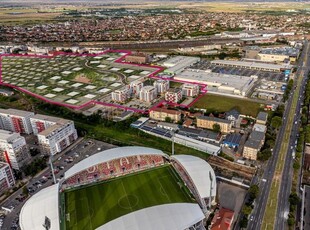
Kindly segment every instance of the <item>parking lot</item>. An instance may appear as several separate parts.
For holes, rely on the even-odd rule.
[[[15,230],[19,229],[19,214],[22,207],[26,200],[39,191],[53,184],[53,177],[52,172],[49,166],[33,178],[28,181],[27,186],[28,191],[30,196],[28,198],[24,197],[22,192],[22,188],[12,195],[11,197],[1,204],[1,207],[5,207],[11,210],[11,211],[6,212],[6,215],[0,215],[0,225],[2,225],[1,230]],[[58,154],[53,157],[53,165],[55,174],[55,178],[57,182],[63,178],[65,172],[74,165],[84,159],[92,155],[101,151],[116,147],[116,146],[103,142],[95,140],[85,139],[70,149],[66,150],[62,153]]]
[[[243,68],[219,66],[212,64],[208,61],[203,60],[190,67],[193,69],[197,69],[206,70],[210,69],[210,70],[215,73],[226,74],[236,75],[245,76],[251,77],[250,76],[254,75],[258,76],[259,79],[265,79],[270,81],[274,81],[285,82],[285,75],[284,73],[272,72],[256,70],[254,70]]]

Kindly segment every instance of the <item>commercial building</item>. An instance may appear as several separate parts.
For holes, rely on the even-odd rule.
[[[8,163],[0,162],[0,195],[1,195],[10,188],[14,186],[15,185],[15,181],[12,170],[11,169]]]
[[[151,86],[144,86],[140,91],[139,95],[139,99],[142,101],[149,103],[153,101],[157,96],[157,92],[155,87]]]
[[[182,90],[177,88],[172,88],[174,89],[169,89],[165,94],[165,100],[168,102],[174,103],[178,103],[182,98]]]
[[[78,138],[76,128],[75,130],[74,122],[72,121],[60,118],[42,115],[38,114],[31,118],[31,124],[35,135],[37,135],[39,144],[41,149],[44,154],[49,154],[54,155],[60,152],[73,143]]]
[[[292,65],[286,64],[276,64],[266,63],[251,61],[243,61],[225,60],[213,60],[215,61],[211,61],[211,63],[217,65],[221,66],[225,66],[241,68],[246,68],[256,70],[269,71],[278,72],[282,72],[286,70],[290,70],[294,67]]]
[[[129,90],[125,88],[126,89],[116,90],[113,92],[112,92],[111,96],[113,101],[123,103],[128,99],[130,95],[130,91]]]
[[[199,93],[199,85],[195,84],[189,84],[187,83],[182,85],[182,95],[185,96],[193,97],[198,95]]]
[[[201,116],[197,117],[197,127],[201,128],[212,129],[213,129],[213,125],[217,124],[220,126],[221,132],[226,133],[227,133],[231,132],[232,128],[232,121],[227,120],[214,117],[204,116]]]
[[[0,128],[6,130],[19,133],[30,134],[32,133],[32,127],[31,129],[30,118],[35,115],[34,114],[33,112],[23,111],[24,110],[8,109],[0,109]]]
[[[176,123],[180,121],[181,119],[181,112],[176,110],[170,110],[166,108],[153,108],[155,109],[151,109],[149,114],[150,118],[156,120],[161,121],[165,121],[167,117],[171,119],[172,121]]]
[[[233,134],[228,134],[225,138],[225,140],[223,140],[223,145],[227,147],[234,148],[239,147],[241,139],[242,136],[238,133],[231,133]]]
[[[1,158],[10,165],[10,167],[16,170],[20,170],[28,161],[30,159],[29,152],[26,142],[24,137],[20,136],[20,134],[18,133],[14,133],[10,131],[2,130],[0,130],[0,150],[2,154]]]
[[[197,87],[199,87],[197,84],[203,84],[208,86],[208,91],[213,92],[218,92],[237,95],[246,96],[250,91],[254,85],[257,79],[257,76],[253,75],[250,77],[235,75],[227,74],[215,73],[210,70],[187,69],[181,73],[174,77],[174,79],[189,82],[195,83],[196,84],[196,88],[195,92],[197,92]]]
[[[142,53],[138,52],[137,53],[133,53],[129,55],[126,55],[125,57],[125,61],[128,62],[141,64],[145,64],[150,62],[151,60],[150,56],[147,54]]]
[[[155,88],[158,94],[160,94],[164,93],[169,90],[170,85],[169,82],[170,81],[164,80],[158,80],[154,82],[153,85]]]
[[[130,85],[131,93],[137,96],[138,96],[140,92],[143,87],[143,82],[139,81],[134,81],[130,83]]]
[[[180,73],[181,72],[186,68],[187,68],[200,61],[200,58],[198,57],[180,56],[174,56],[163,63],[164,66],[168,68],[165,71],[164,69],[164,73],[171,75],[175,75]]]
[[[287,61],[294,62],[298,59],[300,52],[300,50],[296,48],[288,47],[278,47],[276,48],[266,48],[261,50],[258,54],[258,59],[262,61],[271,62],[282,62]]]

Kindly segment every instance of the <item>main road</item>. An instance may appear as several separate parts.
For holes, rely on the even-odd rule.
[[[280,183],[280,189],[277,201],[274,205],[278,205],[274,226],[267,226],[275,229],[284,230],[286,227],[286,222],[287,214],[289,209],[288,204],[288,197],[290,193],[292,172],[292,151],[294,151],[294,147],[290,147],[295,145],[296,138],[298,131],[298,126],[300,115],[299,111],[300,111],[304,86],[309,70],[308,66],[310,65],[308,57],[310,50],[308,41],[305,41],[303,50],[297,65],[298,68],[296,74],[297,81],[295,80],[294,88],[287,101],[281,127],[278,134],[273,151],[273,153],[264,170],[261,180],[255,177],[255,181],[259,182],[260,194],[256,201],[256,204],[252,213],[252,219],[249,223],[247,229],[254,230],[264,229],[267,227],[262,225],[264,216],[271,187],[273,183]],[[289,138],[289,147],[286,154],[284,156],[285,159],[279,158],[280,154],[280,150],[285,139]],[[285,161],[282,175],[275,175],[276,167],[278,160]],[[294,98],[294,94],[298,99],[293,120],[289,116],[290,111],[293,109],[292,106]],[[286,133],[288,124],[293,124],[291,133]],[[300,84],[296,83],[301,80]]]

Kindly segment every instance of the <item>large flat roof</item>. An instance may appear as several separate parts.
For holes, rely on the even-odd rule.
[[[44,229],[42,225],[45,223],[45,217],[50,218],[51,226],[50,230],[60,230],[59,224],[58,201],[58,197],[59,193],[58,188],[58,183],[51,186],[43,189],[31,197],[24,205],[21,210],[20,215],[20,219],[19,223],[22,230],[40,230]]]
[[[174,155],[170,158],[174,159],[181,164],[191,178],[201,198],[209,198],[211,194],[211,196],[216,196],[216,179],[214,171],[210,165],[204,160],[200,158],[189,155]],[[211,181],[210,176],[212,179],[212,184]]]
[[[167,204],[155,206],[136,211],[123,216],[118,218],[103,225],[96,229],[97,230],[158,230],[181,230],[186,229],[198,222],[204,219],[204,215],[198,204],[184,203],[175,203],[173,204]]]
[[[127,157],[139,155],[158,155],[165,156],[167,155],[160,150],[159,150],[151,148],[134,146],[132,147],[123,147],[115,148],[103,151],[93,155],[83,160],[76,164],[67,171],[65,172],[64,177],[66,179],[90,167],[98,164],[102,162],[108,162],[108,161],[124,157]]]

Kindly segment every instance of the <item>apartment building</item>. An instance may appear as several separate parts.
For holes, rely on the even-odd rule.
[[[123,103],[130,97],[130,93],[128,89],[122,89],[120,90],[116,90],[111,94],[112,98],[113,101]]]
[[[182,89],[182,95],[185,96],[193,97],[198,95],[199,93],[199,86],[195,84],[191,84],[185,83],[187,84],[183,84]]]
[[[153,85],[157,91],[158,94],[160,94],[164,93],[169,90],[170,85],[169,82],[170,81],[164,80],[158,80],[154,82]]]
[[[182,90],[180,89],[175,88],[173,89],[169,89],[165,94],[165,100],[168,102],[174,103],[178,103],[182,98]]]
[[[0,109],[0,128],[4,130],[20,133],[29,134],[33,133],[32,132],[32,127],[31,129],[30,118],[35,115],[34,114],[33,112],[23,111],[24,110],[8,109]]]
[[[253,130],[248,139],[245,143],[243,151],[243,157],[252,160],[257,160],[257,157],[258,153],[263,145],[265,140],[265,134],[266,133],[257,131]]]
[[[176,123],[180,121],[181,119],[181,112],[176,110],[170,110],[166,108],[154,108],[156,109],[152,109],[149,114],[149,117],[152,119],[160,121],[165,121],[168,116],[172,121]]]
[[[141,90],[139,94],[139,99],[142,101],[149,103],[153,101],[157,96],[157,92],[155,87],[151,86],[144,86]]]
[[[60,152],[72,144],[78,138],[76,128],[75,130],[74,122],[72,121],[60,118],[41,115],[38,114],[31,118],[31,124],[34,132],[37,136],[39,145],[43,153],[48,154],[54,155]]]
[[[138,81],[134,81],[130,83],[130,85],[131,93],[137,96],[138,96],[140,92],[144,85],[143,82]]]
[[[0,162],[0,195],[2,194],[10,188],[14,186],[15,185],[15,181],[12,170],[11,169],[8,163]]]
[[[20,136],[20,134],[9,131],[4,130],[0,130],[0,150],[2,154],[1,159],[9,164],[11,168],[15,169],[16,170],[20,170],[28,161],[30,159],[29,152],[26,142],[24,137]]]
[[[198,117],[197,118],[197,127],[201,128],[212,129],[214,124],[218,124],[220,126],[221,132],[226,133],[227,133],[231,132],[232,128],[232,121],[218,118],[214,117],[204,116],[200,116]]]

